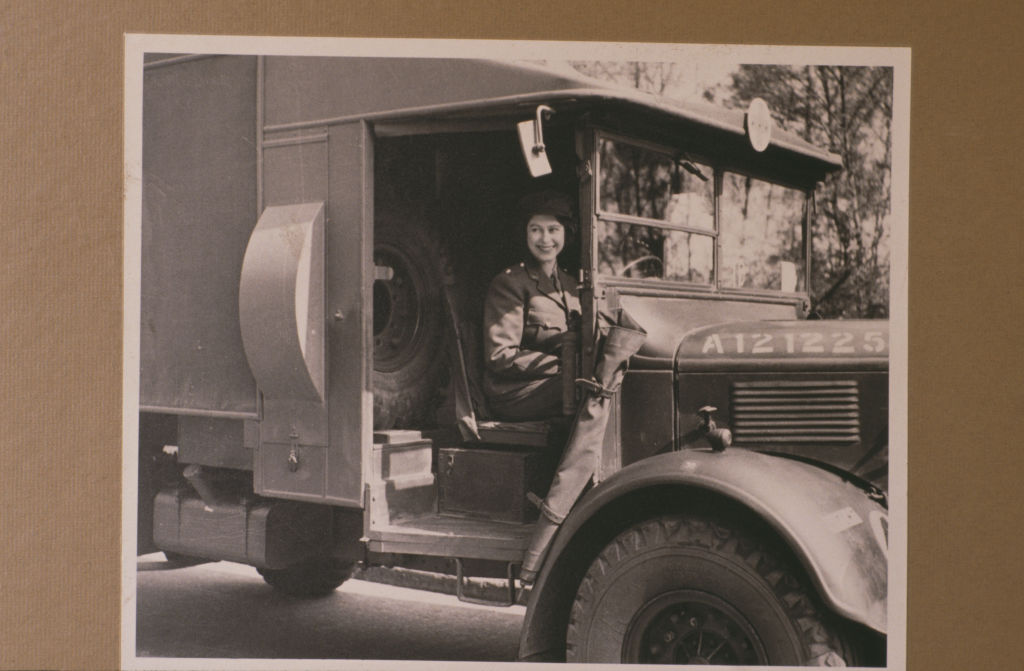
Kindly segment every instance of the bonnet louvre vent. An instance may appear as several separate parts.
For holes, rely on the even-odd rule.
[[[860,442],[860,418],[858,384],[854,381],[772,381],[768,382],[736,382],[732,389],[732,426],[735,444],[817,443],[824,444],[847,444]]]

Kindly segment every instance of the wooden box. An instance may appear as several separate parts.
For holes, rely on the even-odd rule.
[[[547,493],[557,464],[555,457],[550,450],[505,450],[466,448],[440,448],[438,456],[437,475],[438,479],[439,511],[444,514],[521,523],[537,520],[539,510],[527,497],[527,492],[532,492],[542,499]]]

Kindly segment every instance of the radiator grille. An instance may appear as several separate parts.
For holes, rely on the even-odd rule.
[[[732,388],[732,427],[735,444],[815,443],[824,444],[847,444],[860,442],[860,415],[858,386],[855,381],[782,381],[736,382]]]

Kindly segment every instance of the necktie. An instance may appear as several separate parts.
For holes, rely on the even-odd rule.
[[[556,292],[560,299],[561,306],[566,315],[567,321],[569,317],[569,311],[568,302],[564,292],[560,284],[558,274],[558,270],[556,269],[551,277],[552,282]]]

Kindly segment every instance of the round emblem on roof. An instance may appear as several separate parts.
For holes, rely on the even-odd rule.
[[[749,140],[754,150],[758,152],[764,151],[770,145],[773,122],[767,103],[759,97],[751,100],[746,113],[746,128]]]

